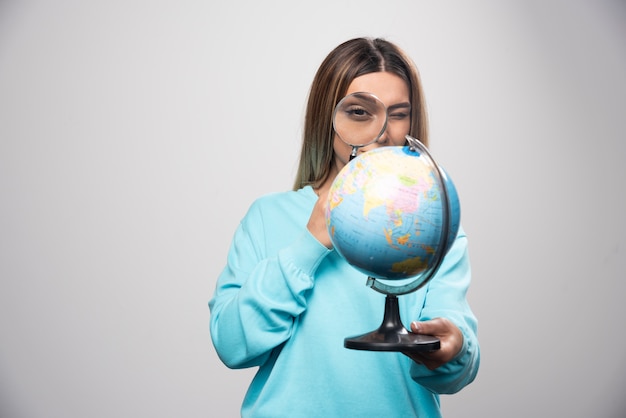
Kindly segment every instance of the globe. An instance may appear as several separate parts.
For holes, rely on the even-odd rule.
[[[423,276],[425,281],[429,279],[426,275],[436,268],[455,240],[460,224],[460,207],[456,188],[445,171],[433,159],[422,144],[421,149],[411,146],[393,146],[377,148],[362,154],[350,161],[339,173],[331,185],[326,213],[326,221],[331,241],[337,252],[355,268],[371,278],[394,281]]]

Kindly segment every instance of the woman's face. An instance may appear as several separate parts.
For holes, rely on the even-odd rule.
[[[346,95],[357,92],[364,92],[371,93],[378,97],[387,108],[387,126],[381,137],[376,143],[360,148],[358,152],[365,152],[374,148],[391,145],[398,146],[404,145],[406,141],[405,136],[409,134],[411,117],[411,107],[409,99],[409,89],[407,84],[401,77],[389,72],[374,72],[355,78],[349,86]],[[335,155],[335,164],[338,171],[348,163],[352,147],[341,140],[335,132],[333,143],[333,147]]]

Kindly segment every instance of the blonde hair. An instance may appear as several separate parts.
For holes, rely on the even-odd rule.
[[[334,157],[332,117],[335,106],[345,95],[350,84],[355,78],[369,73],[387,71],[400,77],[408,84],[411,104],[411,126],[409,134],[428,146],[428,124],[426,106],[418,70],[409,57],[395,44],[380,38],[355,38],[339,45],[324,59],[315,76],[310,89],[306,110],[300,159],[293,190],[297,190],[307,185],[318,186],[325,181],[329,174]]]

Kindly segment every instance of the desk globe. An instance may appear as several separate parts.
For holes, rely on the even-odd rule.
[[[436,337],[411,333],[401,324],[397,296],[416,291],[433,277],[456,238],[460,223],[460,207],[456,188],[445,171],[436,163],[424,145],[412,137],[406,137],[410,145],[381,147],[362,154],[350,161],[339,173],[330,188],[326,216],[326,220],[331,241],[338,254],[357,270],[368,276],[367,285],[386,296],[384,319],[378,330],[359,336],[345,339],[344,344],[346,348],[377,351],[426,351],[439,349],[440,343]]]

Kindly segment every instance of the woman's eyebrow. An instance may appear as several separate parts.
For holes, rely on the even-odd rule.
[[[411,104],[408,102],[402,102],[404,103],[400,103],[389,106],[388,109],[389,110],[405,109],[409,109],[411,108]]]

